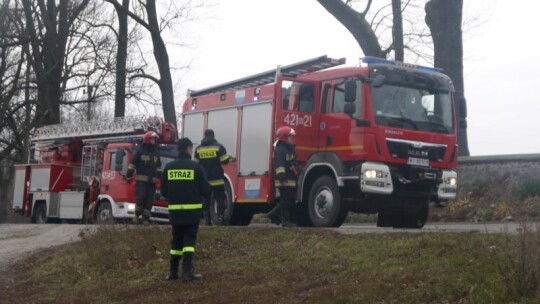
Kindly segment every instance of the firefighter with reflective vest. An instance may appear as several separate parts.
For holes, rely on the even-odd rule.
[[[157,142],[159,135],[153,131],[147,131],[143,138],[143,143],[135,152],[132,161],[128,167],[126,179],[130,184],[135,171],[136,175],[136,184],[135,197],[136,201],[135,216],[133,220],[133,224],[140,224],[141,222],[148,223],[150,218],[152,205],[156,189],[156,179],[161,177],[162,171],[161,162],[157,146]],[[142,221],[140,218],[142,215]]]
[[[296,158],[296,154],[294,146],[294,139],[296,134],[293,128],[286,126],[282,126],[276,130],[276,139],[273,157],[274,163],[274,179],[275,187],[279,189],[280,199],[278,203],[267,215],[274,223],[281,223],[283,227],[291,226],[295,226],[292,220],[295,206],[297,183],[297,179],[301,168]]]
[[[166,164],[161,181],[161,194],[166,197],[168,202],[169,220],[172,227],[172,237],[170,255],[170,270],[166,280],[177,280],[179,263],[182,259],[182,280],[187,281],[191,281],[201,279],[201,275],[192,272],[192,259],[195,251],[195,247],[203,203],[202,198],[210,199],[211,190],[203,170],[198,163],[191,160],[193,145],[189,138],[181,138],[178,143],[179,155],[177,159]]]
[[[231,157],[227,155],[225,147],[216,140],[214,132],[212,129],[207,129],[202,140],[200,145],[195,150],[194,160],[199,162],[205,171],[207,177],[212,189],[213,198],[217,203],[217,215],[219,224],[225,224],[224,213],[226,208],[225,203],[226,198],[224,184],[224,171],[221,165],[229,163]],[[211,200],[205,202],[203,213],[205,221],[205,225],[211,225],[211,216],[210,214]]]

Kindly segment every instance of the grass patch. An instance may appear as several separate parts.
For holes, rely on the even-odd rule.
[[[167,282],[163,280],[168,271],[168,253],[171,235],[170,226],[136,227],[114,225],[100,227],[96,234],[84,236],[83,240],[38,254],[27,263],[16,265],[17,272],[10,274],[9,284],[2,291],[1,301],[27,303],[162,303],[166,302],[195,303],[511,303],[537,303],[540,251],[540,232],[525,229],[517,236],[503,235],[426,233],[404,234],[343,235],[331,230],[302,228],[280,229],[273,228],[201,227],[194,260],[195,270],[203,274],[203,281],[193,283]]]

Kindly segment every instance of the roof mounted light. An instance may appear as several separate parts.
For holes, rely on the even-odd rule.
[[[411,64],[404,63],[396,61],[390,60],[374,57],[364,57],[360,59],[362,60],[361,61],[366,64],[381,64],[392,65],[400,67],[415,69],[422,71],[440,73],[442,72],[442,69],[433,67],[429,67]]]

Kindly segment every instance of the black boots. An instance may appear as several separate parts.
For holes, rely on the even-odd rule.
[[[202,276],[201,274],[196,274],[192,272],[192,265],[190,264],[185,264],[181,265],[183,266],[182,280],[185,282],[199,280],[203,277]]]
[[[178,271],[180,258],[179,256],[171,255],[170,264],[170,270],[169,274],[166,278],[166,280],[170,281],[174,281],[178,280]]]
[[[271,221],[271,223],[278,225],[282,224],[281,223],[281,205],[279,202],[271,211],[266,214],[266,215]]]
[[[281,208],[282,223],[282,227],[296,227],[297,225],[291,220],[292,216],[292,210],[293,206],[289,204],[284,204]]]

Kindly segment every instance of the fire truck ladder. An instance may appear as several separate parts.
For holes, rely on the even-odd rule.
[[[83,151],[81,169],[81,181],[88,182],[92,176],[99,176],[101,172],[98,168],[102,168],[102,155],[104,148],[100,145],[87,145],[83,147]]]
[[[108,138],[117,137],[125,135],[129,135],[140,134],[148,130],[161,130],[162,121],[159,117],[136,116],[120,117],[110,121],[90,121],[79,124],[61,124],[44,126],[36,129],[31,141],[46,141],[59,139],[72,138],[89,139],[104,140]]]
[[[191,90],[187,93],[191,97],[193,97],[230,90],[236,90],[251,87],[260,86],[274,82],[277,75],[282,75],[292,77],[310,73],[343,64],[345,63],[345,58],[337,59],[330,58],[325,55],[286,66],[280,67],[276,69],[232,81],[197,91]]]

